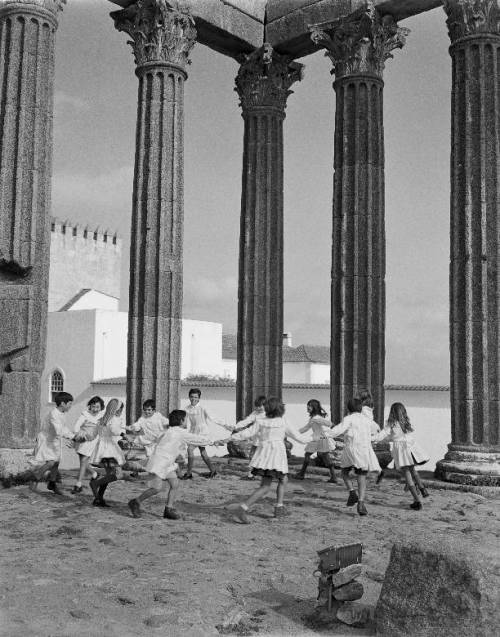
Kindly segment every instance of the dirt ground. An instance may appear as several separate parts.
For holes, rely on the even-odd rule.
[[[477,494],[432,489],[422,512],[409,510],[411,499],[397,480],[385,478],[378,487],[370,477],[367,499],[368,517],[358,517],[355,508],[347,508],[345,487],[326,483],[326,474],[309,474],[304,482],[290,481],[287,496],[288,518],[274,519],[272,499],[261,501],[250,514],[251,525],[243,525],[234,520],[224,506],[248,496],[257,483],[242,479],[246,461],[218,460],[219,477],[209,481],[200,466],[194,480],[182,483],[178,507],[183,519],[174,522],[162,519],[163,501],[159,496],[144,502],[142,519],[131,518],[126,502],[146,487],[142,480],[113,483],[106,494],[112,509],[93,508],[87,485],[81,495],[70,495],[75,471],[64,471],[63,497],[48,492],[42,483],[34,493],[26,486],[0,490],[1,519],[0,546],[2,576],[0,634],[6,637],[123,637],[161,635],[176,637],[200,637],[222,635],[373,635],[373,627],[354,628],[335,622],[325,623],[316,610],[317,580],[313,574],[318,562],[316,551],[328,546],[362,542],[364,571],[360,579],[366,589],[362,602],[376,604],[394,540],[421,539],[431,541],[438,535],[464,537],[498,551],[500,502]]]

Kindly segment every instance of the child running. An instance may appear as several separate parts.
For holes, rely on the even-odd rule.
[[[204,436],[208,436],[209,430],[208,428],[210,424],[220,426],[232,432],[233,428],[222,421],[215,420],[210,416],[205,408],[200,404],[201,390],[197,388],[191,388],[188,395],[190,403],[187,405],[186,410],[188,421],[188,431],[192,434]],[[182,480],[193,479],[192,470],[194,462],[194,445],[190,445],[187,450],[188,458],[188,463],[186,472],[181,478]],[[212,464],[204,446],[197,445],[201,456],[209,470],[208,478],[213,478],[218,474]]]
[[[324,466],[328,468],[330,473],[329,483],[337,483],[337,479],[334,471],[333,462],[330,452],[335,449],[335,443],[331,435],[332,422],[327,419],[327,414],[322,407],[320,402],[315,399],[310,399],[307,404],[307,412],[309,415],[309,420],[307,424],[299,430],[300,434],[305,433],[311,429],[313,434],[312,440],[308,442],[305,448],[303,465],[300,471],[294,475],[294,479],[303,480],[311,457],[315,452],[323,462]]]
[[[169,420],[156,410],[155,400],[149,399],[143,402],[143,415],[126,431],[135,434],[135,438],[134,442],[144,448],[147,458],[151,457],[156,444],[165,431],[169,424]]]
[[[123,408],[123,403],[114,397],[108,403],[104,413],[99,420],[94,433],[81,432],[78,436],[78,440],[86,440],[98,438],[89,460],[91,464],[102,464],[105,470],[105,476],[91,479],[89,484],[94,496],[93,506],[100,507],[109,507],[103,497],[108,484],[121,478],[122,473],[121,468],[125,461],[123,453],[115,438],[120,435],[122,426],[121,415]]]
[[[231,508],[242,523],[249,524],[247,513],[249,508],[268,493],[271,488],[273,479],[277,479],[277,499],[274,511],[274,517],[284,517],[287,513],[283,503],[287,481],[288,467],[286,449],[284,442],[285,435],[302,444],[306,442],[302,439],[292,430],[284,416],[285,408],[282,402],[277,398],[268,398],[264,404],[265,417],[257,419],[250,427],[230,438],[236,440],[255,439],[257,448],[250,463],[253,474],[261,478],[260,487],[244,502]],[[219,442],[227,444],[228,440]]]
[[[414,430],[411,424],[405,408],[401,402],[392,403],[386,425],[387,426],[373,439],[377,441],[388,439],[392,443],[392,452],[395,468],[402,472],[407,486],[414,499],[410,507],[415,510],[422,510],[421,496],[425,498],[429,495],[427,490],[423,485],[415,466],[424,464],[429,460],[429,456],[416,442],[412,434]]]
[[[349,401],[347,406],[348,414],[341,423],[331,428],[331,435],[337,437],[344,433],[344,448],[340,457],[340,463],[342,471],[342,477],[349,492],[347,506],[352,506],[357,503],[357,510],[360,517],[368,514],[364,503],[366,490],[366,477],[369,471],[382,471],[372,447],[371,441],[372,437],[370,421],[362,413],[362,401],[356,397]],[[353,468],[357,479],[359,495],[355,491],[349,474]]]
[[[148,498],[158,494],[166,487],[168,488],[166,506],[162,517],[173,520],[177,520],[179,516],[174,507],[178,491],[179,484],[177,474],[178,466],[176,462],[177,457],[184,454],[188,445],[193,445],[205,447],[213,444],[211,440],[205,436],[193,434],[186,431],[186,412],[182,410],[174,410],[169,415],[169,427],[159,439],[146,465],[146,470],[152,475],[152,479],[148,484],[148,488],[136,498],[129,501],[128,505],[134,518],[141,518],[140,503]]]
[[[371,392],[367,389],[364,389],[359,392],[358,398],[362,401],[362,409],[361,413],[371,421],[371,428],[372,436],[374,436],[380,432],[380,428],[374,419],[374,404]],[[376,484],[379,484],[385,475],[385,469],[388,468],[388,464],[383,465],[376,479]],[[373,438],[371,442],[374,442]]]
[[[65,421],[65,414],[71,409],[73,402],[73,396],[66,392],[61,392],[55,395],[54,401],[56,405],[47,415],[44,420],[35,445],[33,463],[40,466],[34,468],[30,473],[30,477],[35,484],[43,479],[44,475],[48,472],[47,489],[58,495],[63,495],[56,482],[62,454],[62,444],[63,438],[67,439],[67,445],[71,447],[74,439],[74,433],[67,428]]]
[[[94,396],[87,402],[87,409],[82,412],[75,424],[75,436],[80,432],[86,432],[92,436],[104,409],[104,401],[98,396]],[[94,439],[75,444],[75,450],[79,457],[79,463],[80,465],[78,478],[70,493],[74,494],[82,492],[82,482],[88,470],[91,474],[91,478],[96,478],[98,474],[94,471],[89,469],[89,459],[97,443],[97,437]]]
[[[244,430],[253,425],[257,419],[265,417],[265,413],[264,404],[266,400],[266,396],[262,395],[255,398],[254,405],[255,409],[244,419],[236,423],[236,427],[232,433],[234,434]],[[250,464],[252,458],[257,448],[256,444],[253,440],[249,456],[249,468],[246,479],[251,480],[255,479]]]

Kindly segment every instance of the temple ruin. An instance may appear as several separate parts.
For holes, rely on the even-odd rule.
[[[201,43],[236,59],[240,65],[235,82],[243,119],[243,153],[239,271],[237,417],[250,411],[255,394],[281,395],[283,311],[283,125],[287,101],[309,55],[323,49],[332,62],[336,108],[334,149],[331,334],[331,407],[333,420],[340,421],[347,399],[361,387],[371,387],[376,403],[376,420],[383,422],[385,337],[385,271],[383,81],[384,66],[405,43],[410,31],[398,24],[407,17],[442,6],[451,42],[452,76],[450,319],[452,431],[449,451],[436,469],[440,478],[461,482],[500,485],[500,349],[499,204],[500,154],[500,8],[498,0],[187,0],[116,0],[109,5],[116,30],[126,33],[133,50],[138,86],[135,171],[133,194],[127,390],[128,411],[134,415],[144,396],[154,396],[162,412],[177,407],[179,398],[183,265],[183,100],[190,50]],[[55,34],[65,0],[2,0],[0,8],[0,446],[27,447],[39,426],[40,376],[43,368],[47,309],[54,60]]]

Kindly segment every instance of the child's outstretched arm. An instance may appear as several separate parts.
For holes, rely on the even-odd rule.
[[[301,433],[304,433],[308,431],[308,430],[312,428],[312,417],[305,425],[298,430],[300,434]]]
[[[231,435],[231,440],[238,441],[245,440],[250,438],[257,434],[259,427],[258,423],[255,420],[251,425],[246,427],[238,432],[234,432],[232,436]]]
[[[207,424],[211,424],[219,426],[231,432],[233,431],[234,427],[234,426],[228,424],[221,420],[218,420],[211,417],[205,408],[203,408],[204,417]]]
[[[333,437],[337,437],[341,435],[346,432],[349,428],[351,424],[348,419],[348,417],[345,417],[341,423],[337,425],[332,427],[330,430],[330,436]]]

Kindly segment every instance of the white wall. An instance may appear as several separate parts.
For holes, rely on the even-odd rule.
[[[94,367],[95,311],[68,312],[54,312],[48,314],[48,330],[46,362],[42,376],[41,391],[41,408],[42,418],[52,407],[49,394],[49,377],[54,369],[61,370],[65,379],[64,389],[72,394],[78,402],[90,389],[90,384],[93,379]]]
[[[217,375],[222,375],[222,324],[218,323],[193,320],[189,319],[182,319],[182,346],[181,377],[184,378],[190,374]]]
[[[310,373],[309,382],[312,384],[330,384],[330,365],[321,363],[310,363]]]
[[[310,363],[306,362],[285,362],[283,365],[283,383],[310,383]]]
[[[222,359],[222,367],[221,376],[225,378],[236,380],[237,372],[237,361],[234,359]]]
[[[93,379],[108,378],[126,375],[127,355],[128,313],[114,311],[96,310],[95,328],[94,375]]]

